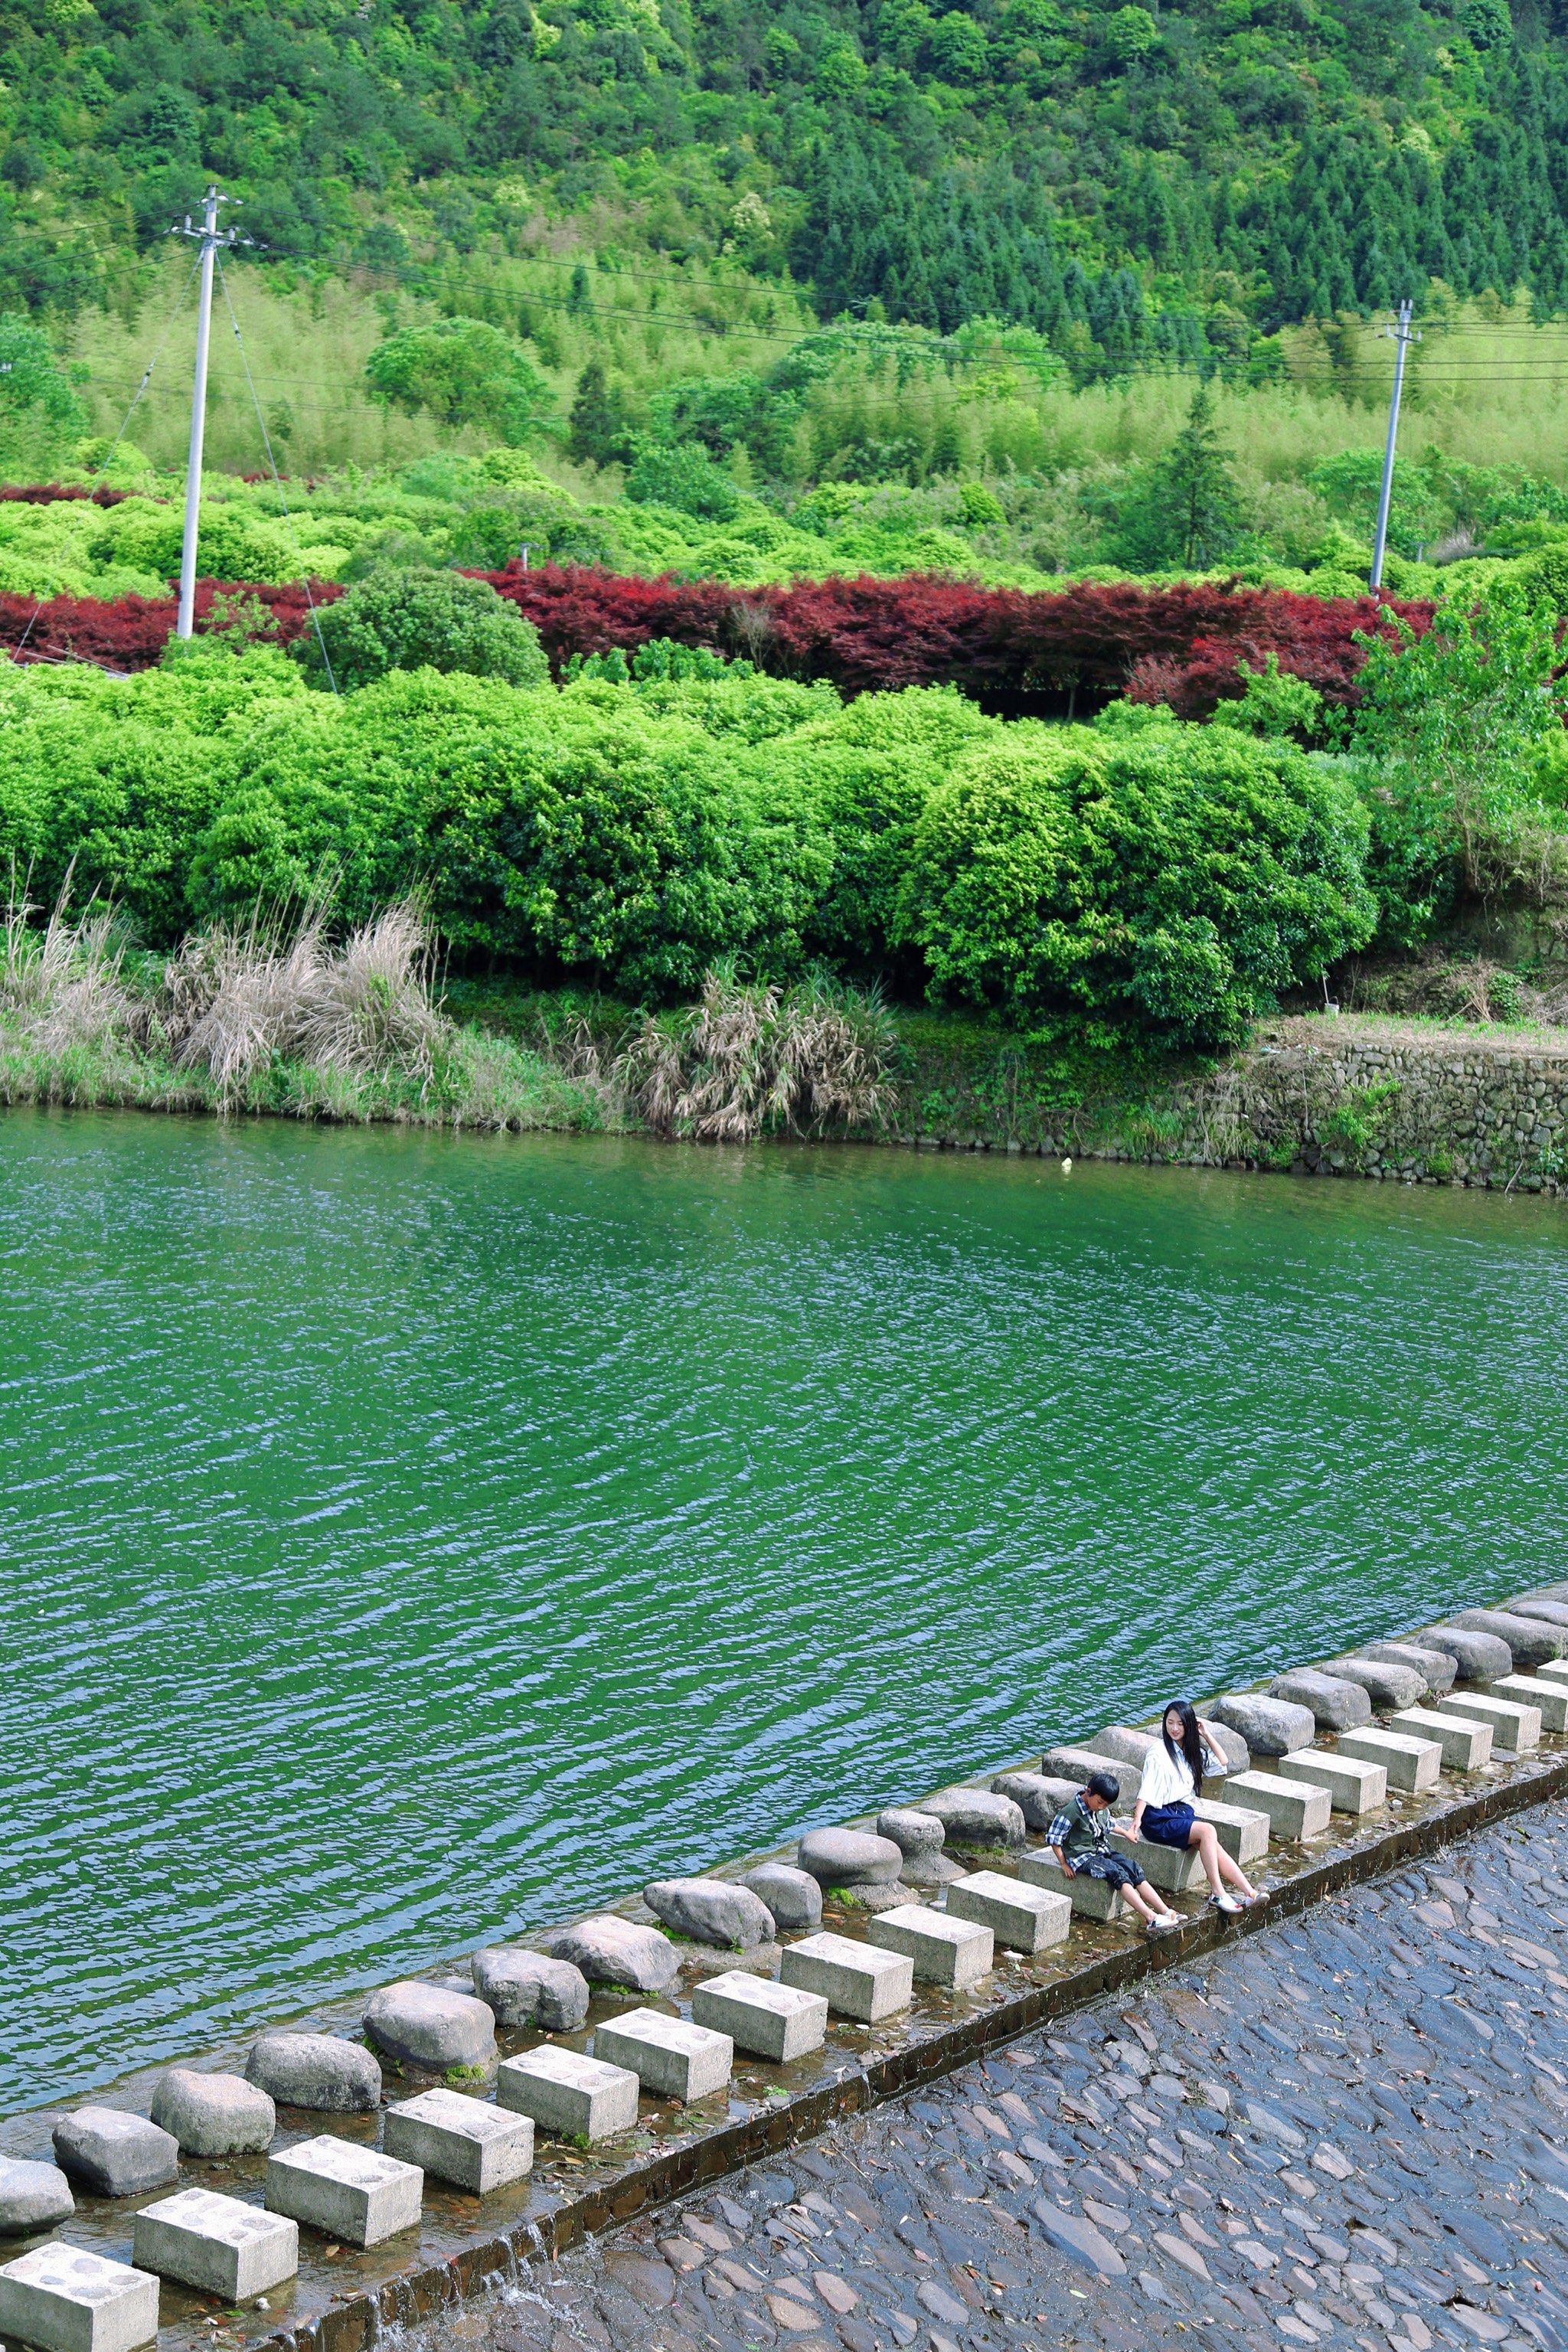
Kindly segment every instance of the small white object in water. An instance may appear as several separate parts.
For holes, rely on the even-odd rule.
[[[1073,1163],[1070,1156],[1063,1159],[1061,1163],[1062,1172],[1070,1172]]]

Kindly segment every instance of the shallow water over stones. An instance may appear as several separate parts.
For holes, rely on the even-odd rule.
[[[10,1114],[0,1125],[0,1232],[9,1308],[0,1391],[0,1733],[21,1769],[13,1806],[16,1875],[0,1995],[0,2103],[11,2110],[207,2047],[506,1932],[593,1908],[652,1876],[673,1876],[1146,1713],[1174,1689],[1221,1690],[1561,1572],[1565,1228],[1557,1207],[1477,1196],[873,1151],[676,1152],[611,1139],[426,1138],[149,1119]]]

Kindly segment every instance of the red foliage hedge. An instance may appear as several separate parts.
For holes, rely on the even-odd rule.
[[[89,490],[83,487],[47,484],[25,486],[0,485],[0,502],[18,502],[43,505],[64,501],[90,501],[100,507],[111,507],[122,501],[132,494],[100,485]]]
[[[585,568],[552,566],[480,574],[535,625],[557,671],[572,653],[629,652],[656,636],[749,656],[773,673],[831,681],[847,694],[948,683],[973,696],[999,699],[1059,694],[1075,687],[1097,701],[1127,691],[1136,699],[1169,701],[1184,717],[1201,718],[1242,690],[1238,664],[1261,668],[1268,654],[1339,705],[1353,700],[1363,654],[1353,635],[1381,628],[1378,599],[1331,599],[1234,584],[1144,588],[1133,583],[1079,583],[1051,593],[984,589],[926,574],[889,581],[868,576],[742,590],[720,582],[640,578]],[[26,660],[81,658],[129,671],[155,662],[174,624],[174,599],[47,600],[0,595],[0,643]],[[310,625],[305,587],[201,582],[196,596],[197,626],[211,624],[215,596],[254,598],[268,611],[269,633],[286,644]],[[1419,635],[1430,622],[1431,604],[1394,604]],[[335,583],[311,583],[318,604],[342,593]]]

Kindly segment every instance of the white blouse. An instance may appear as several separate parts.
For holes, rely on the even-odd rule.
[[[1143,1806],[1163,1806],[1177,1802],[1194,1803],[1197,1795],[1190,1766],[1180,1748],[1173,1759],[1161,1738],[1148,1750],[1142,1769],[1138,1799]],[[1204,1751],[1205,1772],[1214,1765],[1215,1760],[1205,1747]]]

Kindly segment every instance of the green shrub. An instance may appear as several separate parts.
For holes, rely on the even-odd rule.
[[[549,673],[537,630],[486,583],[441,570],[380,568],[319,613],[317,628],[296,641],[295,652],[310,676],[325,684],[327,663],[338,688],[350,691],[393,671],[424,668],[490,677],[519,686],[542,683]]]

